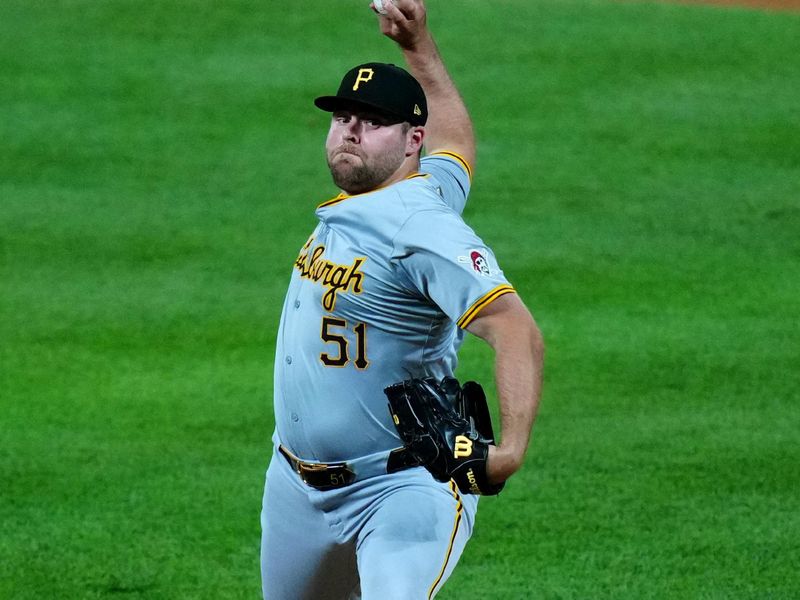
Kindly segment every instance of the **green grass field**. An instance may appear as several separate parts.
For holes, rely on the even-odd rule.
[[[429,0],[430,23],[476,121],[480,159],[466,218],[492,246],[544,331],[547,347],[545,395],[527,463],[500,498],[483,500],[474,537],[440,599],[790,599],[800,593],[800,15],[738,9],[572,0]],[[274,1],[3,0],[0,4],[0,598],[258,599],[258,554],[261,487],[270,449],[272,353],[279,311],[294,257],[315,222],[313,207],[334,195],[321,151],[328,118],[310,105],[314,95],[334,90],[344,70],[364,60],[402,60],[390,41],[382,39],[364,0],[315,3],[311,9]],[[467,343],[458,375],[490,381],[492,356],[480,343]]]

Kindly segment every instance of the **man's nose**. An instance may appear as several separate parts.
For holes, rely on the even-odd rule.
[[[347,139],[355,141],[359,141],[362,126],[360,120],[356,119],[351,119],[346,125],[344,134]]]

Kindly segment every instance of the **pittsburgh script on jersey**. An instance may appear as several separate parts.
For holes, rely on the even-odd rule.
[[[301,277],[311,280],[328,288],[322,298],[322,304],[326,311],[333,311],[338,293],[346,293],[352,289],[353,293],[360,294],[362,290],[363,273],[358,270],[366,259],[362,257],[354,259],[352,265],[341,265],[324,259],[325,245],[319,245],[311,249],[315,238],[311,237],[301,250],[299,255],[294,264],[300,273]]]

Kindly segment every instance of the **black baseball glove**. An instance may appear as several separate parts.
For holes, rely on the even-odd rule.
[[[466,382],[462,387],[455,378],[446,377],[440,381],[433,378],[411,379],[391,385],[384,390],[388,398],[390,411],[399,435],[410,454],[439,481],[446,482],[453,479],[463,493],[490,495],[498,494],[505,484],[493,485],[488,482],[486,471],[489,445],[495,443],[490,416],[485,395],[481,386],[475,382]]]

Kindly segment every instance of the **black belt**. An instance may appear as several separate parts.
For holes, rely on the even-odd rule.
[[[350,485],[358,479],[362,479],[373,474],[364,474],[360,477],[346,462],[328,463],[314,463],[303,461],[287,450],[280,444],[277,449],[285,458],[292,468],[300,477],[304,483],[316,489],[323,491],[341,488]],[[418,466],[419,462],[403,447],[390,451],[385,468],[385,473],[392,473]]]

